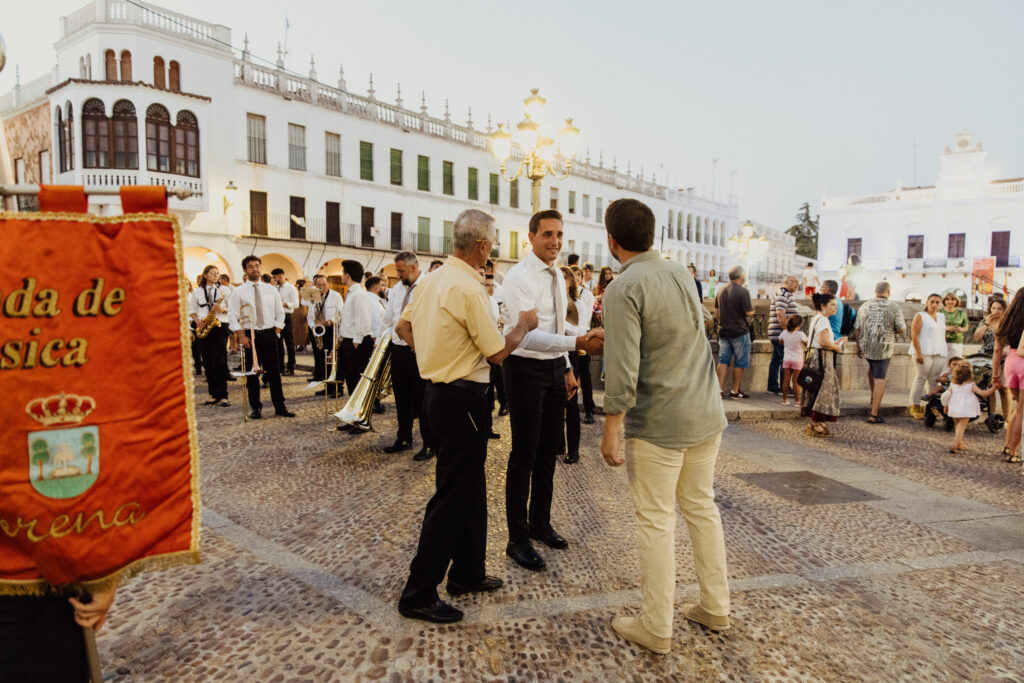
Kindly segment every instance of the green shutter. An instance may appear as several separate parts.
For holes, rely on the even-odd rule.
[[[512,230],[509,234],[509,255],[511,259],[515,260],[519,258],[519,245],[518,232]]]
[[[443,249],[446,254],[451,254],[453,251],[453,229],[454,223],[451,221],[443,221],[444,240]]]
[[[519,179],[514,180],[510,181],[510,208],[519,208]]]
[[[478,200],[478,172],[476,168],[469,167],[467,172],[468,184],[468,199],[473,200]]]
[[[430,253],[430,221],[429,217],[421,217],[418,217],[417,250],[421,253]]]
[[[570,214],[574,214],[576,209],[576,195],[575,191],[569,191],[568,198],[568,211]]]
[[[418,162],[418,189],[422,191],[430,191],[429,157],[421,155],[419,155],[417,160]]]
[[[403,154],[402,150],[396,149],[390,149],[390,184],[401,186],[403,183]]]
[[[447,161],[443,161],[443,193],[446,195],[454,195],[453,164],[453,162]]]
[[[499,204],[499,178],[498,174],[492,173],[490,175],[490,183],[489,200],[491,204],[495,205]]]
[[[374,181],[373,162],[373,144],[369,142],[360,141],[360,178],[363,180]]]

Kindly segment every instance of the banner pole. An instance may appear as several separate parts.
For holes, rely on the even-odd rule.
[[[4,184],[4,174],[0,171],[0,197],[6,197],[18,195],[38,195],[40,190],[38,184]],[[201,196],[202,192],[197,192],[182,186],[165,186],[167,196],[183,200],[195,196]],[[84,186],[85,195],[99,195],[120,196],[120,187],[94,186]]]
[[[88,664],[90,672],[90,679],[91,683],[103,683],[102,673],[94,629],[91,627],[82,627]]]

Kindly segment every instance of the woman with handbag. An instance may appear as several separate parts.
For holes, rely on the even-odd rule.
[[[805,431],[809,436],[827,437],[832,435],[824,423],[837,421],[840,409],[839,382],[835,367],[837,352],[841,352],[846,342],[845,336],[834,341],[829,316],[836,314],[837,306],[835,295],[816,293],[811,297],[817,312],[810,322],[810,343],[804,365],[798,376],[798,383],[803,390],[801,401],[801,414],[811,419]]]

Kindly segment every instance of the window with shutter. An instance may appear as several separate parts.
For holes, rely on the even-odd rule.
[[[447,161],[443,161],[443,193],[446,195],[453,196],[454,194],[453,162]]]
[[[423,191],[430,191],[429,157],[421,155],[419,155],[417,159],[417,189]]]
[[[374,177],[373,166],[373,144],[365,141],[360,141],[360,179],[364,180],[373,181]]]
[[[402,150],[394,149],[390,149],[390,184],[400,186],[403,184],[403,154]]]
[[[478,170],[471,167],[467,169],[468,199],[473,200],[478,200]]]

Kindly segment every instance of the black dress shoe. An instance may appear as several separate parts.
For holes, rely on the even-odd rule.
[[[249,418],[255,420],[261,418],[261,408],[254,408],[250,413]]]
[[[293,412],[286,410],[276,410],[274,415],[281,417],[292,418],[297,415]]]
[[[425,446],[413,456],[413,461],[424,461],[433,458],[436,454],[433,450]]]
[[[501,406],[498,412],[499,417],[500,416],[505,416],[509,414],[509,410],[507,406]]]
[[[470,584],[463,584],[449,580],[446,587],[448,594],[454,596],[476,592],[486,592],[496,590],[504,585],[502,579],[490,576],[485,576],[483,580]]]
[[[500,439],[501,435],[500,434],[493,431],[492,430],[489,434],[489,438],[492,439]]]
[[[227,381],[230,382],[236,382],[237,380],[237,378],[233,376],[229,375],[227,378]]]
[[[373,414],[383,414],[387,412],[383,405],[379,404],[380,403],[375,403],[373,410]]]
[[[546,569],[546,564],[542,557],[539,555],[530,543],[510,543],[506,547],[506,555],[512,559],[520,566],[531,571],[542,571]]]
[[[412,607],[406,606],[399,602],[398,609],[401,614],[407,618],[418,619],[438,623],[451,623],[459,621],[463,618],[463,612],[440,600],[438,600],[430,605],[419,607]]]
[[[576,464],[579,460],[579,454],[573,454],[565,457],[564,462],[567,464]]]
[[[531,530],[530,537],[543,543],[549,547],[556,549],[564,549],[568,548],[568,542],[562,537],[552,528],[549,526],[545,529],[535,530]]]
[[[390,454],[412,449],[413,445],[412,440],[402,440],[400,439],[395,441],[392,445],[384,448],[383,451]]]
[[[592,413],[588,413],[584,416],[583,420],[583,424],[593,424],[595,423],[595,419]]]
[[[336,431],[343,432],[349,432],[355,429],[352,424],[344,423],[337,427]]]

